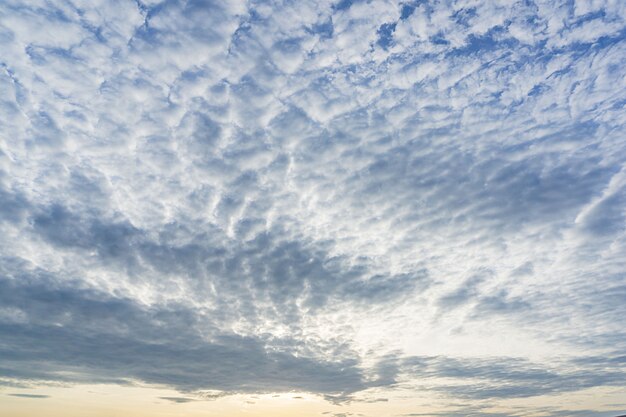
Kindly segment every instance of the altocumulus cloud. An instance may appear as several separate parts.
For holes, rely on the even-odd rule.
[[[0,8],[0,371],[5,385],[50,381],[164,384],[182,391],[257,392],[306,391],[340,401],[401,385],[469,401],[491,401],[622,385],[626,377],[626,337],[621,320],[626,314],[626,268],[625,3],[616,1],[528,2],[256,1],[7,1]],[[564,410],[546,408],[544,412],[558,417]],[[189,400],[184,396],[164,398],[175,403]],[[482,412],[473,405],[463,415]]]

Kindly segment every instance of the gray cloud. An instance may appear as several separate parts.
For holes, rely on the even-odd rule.
[[[34,394],[14,393],[9,393],[11,394],[6,394],[15,397],[25,398],[34,399],[42,399],[49,398],[49,396],[47,395]]]
[[[430,413],[414,413],[404,414],[404,416],[411,416],[415,417],[419,416],[428,417],[440,416],[451,417],[472,417],[476,416],[503,417],[522,416],[527,412],[524,410],[519,410],[503,413],[488,411],[488,406],[483,407],[478,406],[474,407],[459,407],[453,411]],[[572,410],[568,409],[564,410],[559,410],[553,407],[541,407],[537,409],[551,416],[571,416],[575,417],[579,416],[602,417],[615,417],[615,412],[599,412],[592,410]]]
[[[195,401],[195,400],[191,398],[181,397],[160,397],[158,398],[173,402],[174,403],[186,403]]]
[[[355,391],[364,388],[357,362],[348,360],[324,363],[311,358],[296,357],[288,352],[272,351],[264,339],[216,333],[205,323],[210,314],[204,316],[180,306],[145,309],[128,299],[116,298],[90,290],[68,287],[50,288],[39,279],[21,275],[19,282],[2,280],[2,306],[12,307],[26,315],[27,324],[17,323],[3,323],[0,329],[2,336],[3,373],[6,377],[49,380],[85,381],[117,378],[136,379],[173,386],[183,390],[207,388],[229,391],[242,391],[267,392],[279,390],[301,390],[315,392],[332,392]],[[57,372],[70,369],[75,377],[61,375]],[[38,344],[37,340],[45,340],[46,344]]]
[[[562,361],[552,366],[535,363],[522,359],[507,358],[495,359],[461,359],[445,357],[418,357],[405,359],[398,370],[419,379],[438,378],[449,378],[462,381],[462,384],[448,385],[437,385],[431,389],[449,394],[452,398],[483,399],[512,398],[528,397],[579,390],[595,387],[606,386],[620,387],[626,373],[624,357],[614,353],[604,358],[588,357]]]

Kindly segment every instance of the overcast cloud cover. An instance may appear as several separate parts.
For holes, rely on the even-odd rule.
[[[402,390],[462,401],[466,411],[442,411],[442,416],[482,415],[481,408],[507,399],[577,391],[596,387],[623,388],[626,376],[626,2],[618,0],[524,1],[396,1],[2,0],[0,8],[0,383],[12,387],[58,382],[148,383],[172,387],[185,394],[209,390],[217,395],[295,391],[319,394],[338,404]],[[553,416],[570,415],[562,405],[543,411]]]

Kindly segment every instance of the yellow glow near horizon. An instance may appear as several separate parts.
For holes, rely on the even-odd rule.
[[[301,393],[292,393],[253,395],[232,395],[212,400],[208,400],[166,389],[107,385],[83,385],[67,387],[44,387],[26,390],[6,388],[1,391],[0,412],[1,416],[28,417],[41,415],[70,417],[131,416],[135,417],[154,416],[233,416],[287,416],[296,414],[302,416],[316,416],[335,407],[319,397]],[[47,395],[47,398],[20,397],[13,394],[40,395]],[[190,398],[189,402],[176,403],[168,398]]]
[[[296,416],[300,417],[329,416],[343,413],[355,415],[378,417],[417,413],[425,417],[446,411],[453,411],[460,402],[428,392],[411,390],[373,393],[369,401],[355,401],[348,404],[338,405],[325,401],[322,397],[306,393],[242,394],[232,395],[210,400],[164,388],[106,385],[77,385],[73,386],[48,386],[30,389],[22,389],[6,387],[0,391],[0,416],[21,417],[177,417],[279,417]],[[600,410],[603,403],[611,402],[612,406],[603,411],[619,413],[626,407],[626,388],[593,388],[572,393],[495,401],[485,411],[504,413],[525,410],[528,416],[539,417],[546,414],[545,409],[558,409],[567,404],[568,410]],[[167,398],[189,398],[189,402],[177,403]],[[48,396],[41,398],[15,396],[16,394]],[[371,402],[377,395],[388,400]]]

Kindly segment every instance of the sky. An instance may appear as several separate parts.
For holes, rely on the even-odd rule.
[[[449,417],[611,417],[626,413],[626,2],[619,0],[406,0],[4,0],[0,2],[0,414],[15,417],[156,416]]]

